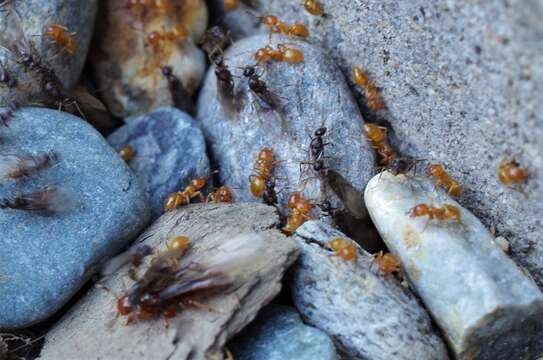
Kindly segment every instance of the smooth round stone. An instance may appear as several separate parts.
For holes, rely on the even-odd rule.
[[[272,304],[261,310],[257,318],[234,339],[229,346],[236,360],[281,360],[286,359],[309,360],[334,360],[338,358],[334,345],[330,337],[320,330],[304,324],[299,314],[293,308]]]
[[[192,179],[198,176],[202,176],[209,179],[210,171],[209,161],[206,154],[205,140],[201,131],[191,117],[185,113],[174,108],[160,108],[147,115],[129,121],[122,127],[107,137],[107,141],[117,150],[128,144],[132,145],[136,152],[135,156],[129,163],[149,196],[154,219],[163,213],[163,201],[168,194],[175,191],[184,189]]]
[[[27,40],[34,48],[42,63],[52,69],[65,87],[71,87],[78,82],[86,60],[89,47],[94,28],[94,24],[98,1],[94,0],[79,1],[75,0],[12,0],[0,12],[0,33],[6,34],[4,38],[0,37],[0,45],[11,50],[13,38],[12,34],[14,29],[12,18],[19,22]],[[17,100],[23,102],[28,102],[35,100],[30,94],[40,95],[42,89],[40,83],[43,79],[37,71],[25,70],[23,66],[17,63],[16,55],[0,50],[0,60],[5,66],[10,76],[18,80],[18,86],[13,89],[0,85],[0,105],[5,105],[7,100]],[[51,40],[45,33],[47,27],[54,24],[59,25],[67,28],[77,42],[77,47],[73,55],[69,54]],[[33,87],[29,88],[30,83]]]
[[[138,235],[150,219],[150,210],[146,196],[134,174],[98,132],[85,122],[76,117],[62,112],[36,108],[25,108],[17,112],[9,127],[1,130],[0,154],[35,153],[52,150],[59,158],[50,167],[18,183],[8,182],[0,186],[0,198],[11,198],[20,193],[31,192],[48,185],[55,185],[64,191],[70,198],[65,211],[48,215],[27,211],[4,209],[0,210],[0,249],[0,271],[2,278],[0,285],[0,328],[18,328],[27,326],[47,318],[60,308],[89,278],[96,270],[99,263],[119,251]]]
[[[248,88],[247,79],[242,76],[242,67],[254,64],[254,54],[257,49],[267,45],[269,41],[268,35],[256,35],[236,42],[225,53],[226,64],[234,75],[236,97],[241,104],[239,112],[231,114],[224,110],[217,94],[217,78],[212,67],[208,73],[198,100],[198,118],[209,145],[212,158],[217,162],[221,170],[219,175],[223,183],[232,187],[237,199],[244,201],[257,201],[249,191],[249,179],[258,153],[262,147],[272,147],[276,161],[274,174],[277,180],[277,188],[280,202],[285,203],[290,192],[305,185],[305,197],[315,199],[334,198],[334,192],[343,190],[335,188],[316,174],[308,163],[301,167],[301,163],[310,161],[309,154],[310,137],[319,128],[324,126],[328,128],[323,140],[331,145],[325,147],[325,165],[345,178],[355,189],[356,197],[361,199],[363,188],[373,172],[374,166],[373,152],[362,137],[363,119],[342,74],[333,62],[320,49],[305,42],[274,36],[271,44],[286,43],[303,51],[306,61],[293,65],[285,63],[270,63],[265,72],[263,68],[257,68],[262,80],[266,82],[269,90],[277,95],[284,118],[283,123],[278,113],[268,108]]]

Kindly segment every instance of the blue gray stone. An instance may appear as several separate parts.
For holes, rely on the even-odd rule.
[[[39,71],[28,69],[17,63],[17,57],[13,51],[14,42],[20,41],[22,33],[29,43],[34,48],[36,57],[48,68],[53,70],[64,87],[72,87],[78,82],[86,60],[94,28],[94,23],[98,5],[98,0],[79,1],[75,0],[8,0],[0,14],[0,44],[3,48],[0,52],[0,62],[4,65],[11,76],[18,79],[18,85],[12,89],[5,86],[0,86],[0,105],[4,105],[8,101],[31,102],[42,93],[44,79]],[[51,41],[44,33],[46,28],[53,24],[61,25],[69,29],[78,44],[74,54],[69,54]]]
[[[338,358],[334,345],[330,337],[320,330],[304,324],[299,314],[293,308],[272,304],[261,310],[255,321],[246,328],[233,340],[229,346],[236,360],[281,360],[285,359],[308,360],[334,360]]]
[[[57,111],[35,108],[24,108],[16,113],[9,128],[1,128],[0,154],[26,152],[33,154],[43,151],[54,151],[59,158],[49,168],[18,183],[8,182],[0,185],[0,197],[11,197],[20,192],[29,192],[47,185],[55,185],[64,190],[73,200],[66,211],[47,215],[18,210],[0,210],[0,275],[0,328],[18,328],[27,326],[45,319],[59,309],[91,276],[100,262],[119,251],[141,232],[150,219],[150,209],[144,192],[134,174],[98,132],[85,122],[71,115]]]
[[[129,162],[129,166],[133,169],[149,196],[154,218],[163,213],[163,201],[165,196],[174,191],[182,189],[195,177],[202,176],[209,178],[210,172],[209,162],[206,153],[206,147],[203,135],[193,119],[185,113],[174,108],[160,108],[147,115],[136,118],[108,136],[107,140],[114,148],[119,149],[128,144],[132,145],[136,151],[135,157]]]

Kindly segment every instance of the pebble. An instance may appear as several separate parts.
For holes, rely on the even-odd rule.
[[[3,276],[0,282],[0,329],[25,327],[46,319],[54,313],[74,295],[96,270],[97,263],[121,250],[142,231],[150,219],[150,211],[147,199],[135,176],[100,134],[85,122],[69,114],[41,108],[24,108],[15,114],[8,128],[0,128],[2,140],[0,147],[0,154],[35,154],[52,151],[58,158],[48,168],[17,183],[8,181],[0,186],[0,198],[12,198],[18,194],[32,192],[49,185],[55,186],[65,194],[64,211],[50,214],[28,211],[5,209],[0,210],[0,230],[3,235],[0,239],[0,272]]]
[[[247,81],[242,75],[241,67],[255,63],[253,56],[258,48],[266,46],[269,40],[268,35],[257,35],[235,42],[225,53],[226,64],[234,75],[236,98],[240,104],[240,111],[231,114],[222,107],[217,95],[217,81],[213,67],[208,73],[198,100],[198,119],[208,143],[212,158],[220,167],[219,175],[222,182],[232,187],[238,201],[261,201],[254,198],[249,191],[249,176],[253,171],[256,156],[262,147],[272,147],[276,160],[274,176],[277,180],[277,188],[280,203],[285,204],[290,192],[303,187],[306,197],[318,201],[324,198],[336,199],[334,192],[342,194],[344,189],[337,181],[322,181],[312,169],[311,164],[301,164],[309,161],[309,146],[310,138],[318,128],[325,126],[327,130],[323,140],[331,145],[325,147],[325,165],[343,177],[354,193],[351,197],[356,205],[354,209],[348,208],[361,218],[365,216],[361,201],[363,188],[373,172],[374,166],[373,152],[361,135],[363,120],[341,73],[332,61],[325,56],[321,49],[304,42],[278,37],[272,38],[272,45],[288,42],[290,46],[300,49],[304,54],[305,62],[293,65],[282,63],[270,63],[266,71],[258,69],[271,92],[276,93],[282,108],[283,122],[278,112],[265,107],[248,88]]]
[[[107,139],[111,146],[118,150],[129,144],[135,149],[135,157],[128,163],[135,173],[149,196],[154,219],[164,212],[163,207],[164,198],[172,192],[184,189],[193,178],[200,176],[210,179],[210,167],[206,152],[205,141],[201,131],[193,119],[187,114],[174,108],[160,108],[146,115],[130,121],[110,135]]]
[[[100,39],[92,50],[91,59],[99,86],[103,90],[102,97],[111,112],[116,116],[126,118],[145,114],[158,107],[175,105],[176,98],[189,99],[199,87],[206,68],[205,54],[195,45],[203,34],[207,26],[208,13],[204,0],[173,1],[174,9],[165,11],[144,10],[140,7],[128,8],[125,0],[112,0],[104,3],[99,12],[96,38]],[[146,38],[154,31],[171,33],[178,26],[184,26],[188,36],[184,42],[166,40],[155,50]],[[170,84],[162,73],[162,66],[171,66],[175,79],[183,85],[177,85],[174,91],[170,91]]]
[[[237,360],[281,360],[286,359],[309,360],[334,360],[338,358],[333,342],[325,333],[315,328],[305,325],[296,310],[290,307],[272,304],[261,310],[257,318],[234,339],[228,346]]]
[[[325,223],[317,221],[308,221],[297,230],[295,237],[301,248],[300,257],[293,270],[292,296],[297,309],[302,315],[305,322],[322,330],[333,338],[339,350],[350,359],[373,359],[378,360],[401,359],[409,360],[416,359],[448,360],[447,349],[433,326],[429,316],[411,292],[403,287],[392,275],[384,275],[380,271],[372,256],[357,246],[358,254],[356,261],[343,260],[326,247],[329,241],[338,237],[350,240],[345,235]]]
[[[543,333],[543,295],[534,282],[510,259],[477,217],[461,206],[443,191],[432,191],[433,183],[427,179],[418,179],[401,175],[395,176],[385,171],[371,180],[365,192],[366,205],[377,228],[388,247],[400,260],[412,285],[443,332],[458,359],[531,359],[543,351],[542,337]],[[438,207],[449,204],[460,209],[461,221],[430,219],[426,216],[412,217],[407,213],[418,204],[428,204]]]

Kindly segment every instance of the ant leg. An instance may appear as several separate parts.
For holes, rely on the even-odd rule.
[[[205,198],[203,194],[199,191],[198,191],[194,193],[193,196],[194,197],[198,196],[199,197],[201,202],[205,202]]]

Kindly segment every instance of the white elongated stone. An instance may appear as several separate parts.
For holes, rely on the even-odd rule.
[[[532,280],[508,257],[477,217],[462,207],[442,191],[433,191],[433,185],[428,179],[418,179],[401,175],[395,176],[387,171],[374,177],[369,183],[365,191],[365,202],[371,217],[388,247],[400,260],[411,283],[439,325],[458,359],[532,359],[542,351],[543,295]],[[461,222],[432,220],[427,217],[410,217],[408,210],[421,203],[437,206],[449,203],[461,209]]]

